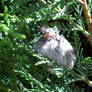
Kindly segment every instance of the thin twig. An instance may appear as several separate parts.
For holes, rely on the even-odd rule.
[[[87,1],[85,0],[78,0],[81,6],[82,4],[83,8],[83,11],[85,16],[87,20],[88,28],[89,32],[92,32],[92,19],[91,14],[88,9]],[[92,34],[89,34],[88,38],[91,45],[92,47]]]
[[[82,80],[91,87],[92,87],[92,81],[88,80],[87,78],[83,77]]]

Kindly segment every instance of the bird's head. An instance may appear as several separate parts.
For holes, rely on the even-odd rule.
[[[55,30],[52,28],[48,28],[50,27],[46,28],[45,26],[42,26],[41,28],[41,32],[45,35],[43,37],[48,39],[51,38],[55,38]]]

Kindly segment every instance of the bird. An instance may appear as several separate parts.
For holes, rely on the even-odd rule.
[[[45,57],[52,60],[52,61],[57,62],[61,65],[66,68],[71,68],[71,70],[74,66],[74,63],[76,59],[76,58],[73,47],[72,46],[68,40],[62,35],[58,34],[60,33],[58,32],[52,28],[44,26],[43,25],[40,29],[40,33],[41,32],[43,33],[43,37],[41,37],[35,44],[34,42],[33,48],[34,48],[36,52],[41,54]]]

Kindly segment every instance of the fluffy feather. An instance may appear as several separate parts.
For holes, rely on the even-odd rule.
[[[42,31],[46,34],[48,32],[51,34],[55,35],[55,38],[51,38],[47,37],[49,38],[45,38],[43,37],[39,39],[41,40],[38,40],[38,42],[34,44],[33,48],[39,53],[41,53],[43,56],[48,58],[54,61],[58,61],[59,63],[65,67],[69,68],[73,68],[74,64],[75,56],[72,46],[66,39],[63,35],[59,36],[61,35],[55,33],[55,31],[51,28],[41,28],[41,32]]]

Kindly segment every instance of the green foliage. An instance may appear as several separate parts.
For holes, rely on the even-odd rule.
[[[92,77],[92,70],[91,66],[92,66],[91,52],[88,53],[91,53],[87,55],[84,55],[85,51],[85,47],[89,49],[87,46],[89,43],[86,38],[86,41],[84,41],[85,38],[82,33],[80,36],[80,32],[84,33],[88,29],[86,23],[85,17],[83,15],[83,11],[82,7],[80,7],[78,3],[72,0],[21,0],[1,0],[0,5],[0,57],[0,92],[80,92],[84,92],[90,84],[92,85],[90,77]],[[44,24],[60,30],[60,34],[62,34],[67,38],[71,40],[71,44],[72,44],[75,50],[76,58],[75,65],[74,69],[67,69],[58,64],[55,64],[51,67],[53,68],[55,73],[51,74],[48,70],[48,66],[46,66],[46,63],[51,61],[41,55],[37,54],[32,47],[33,43],[35,43],[41,36],[40,31],[39,33],[40,24]],[[90,52],[92,49],[90,46]],[[81,81],[83,83],[80,85]],[[89,7],[90,5],[90,1],[89,3]],[[87,84],[88,86],[85,85]]]

